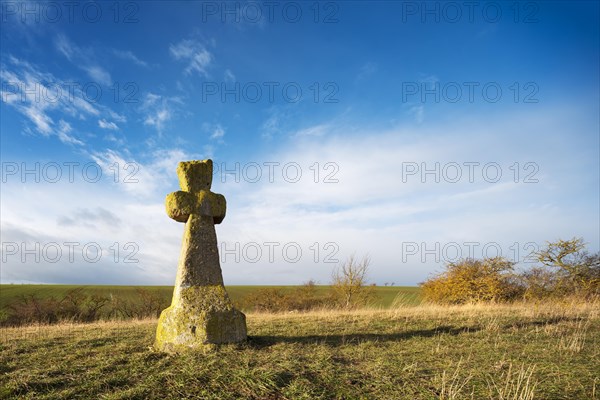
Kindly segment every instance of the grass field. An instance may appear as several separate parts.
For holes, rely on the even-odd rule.
[[[426,305],[349,312],[331,311],[279,314],[247,314],[249,338],[248,343],[208,348],[204,351],[173,356],[155,352],[150,347],[154,338],[156,320],[105,322],[82,325],[65,324],[0,329],[0,398],[49,399],[95,398],[104,399],[164,399],[187,398],[210,399],[571,399],[597,399],[600,395],[600,324],[598,304],[480,305],[446,307]]]
[[[141,288],[158,293],[164,298],[166,303],[169,304],[173,291],[173,286],[112,286],[96,285],[92,286],[72,285],[20,285],[0,285],[0,310],[23,295],[35,295],[41,298],[52,296],[61,299],[67,291],[77,288],[83,287],[86,293],[107,296],[115,296],[127,300],[135,300],[137,295],[135,288]],[[417,304],[420,300],[418,287],[387,287],[376,287],[375,307],[388,308],[392,305],[395,298],[401,293],[404,301],[411,304]],[[267,287],[281,288],[283,291],[295,289],[299,286],[227,286],[227,291],[234,302],[238,302],[245,296],[254,291]],[[328,286],[318,286],[317,290],[323,293],[328,290]]]

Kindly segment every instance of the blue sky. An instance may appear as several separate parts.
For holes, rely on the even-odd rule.
[[[297,284],[312,278],[327,284],[333,267],[350,255],[371,255],[371,282],[414,285],[457,256],[503,255],[530,267],[526,254],[550,240],[583,236],[591,251],[598,251],[600,238],[599,191],[599,7],[597,2],[475,2],[472,7],[460,2],[165,2],[38,2],[1,1],[1,137],[2,177],[1,204],[2,256],[1,282],[128,284],[173,284],[183,226],[166,217],[163,196],[179,188],[175,171],[177,161],[212,158],[216,165],[212,190],[227,196],[227,217],[217,229],[226,284]]]

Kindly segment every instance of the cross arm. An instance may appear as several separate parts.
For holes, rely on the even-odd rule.
[[[214,193],[206,190],[202,190],[199,194],[200,213],[203,215],[213,217],[214,224],[220,224],[223,220],[225,216],[226,212],[226,201],[224,196],[220,194]]]
[[[167,195],[165,203],[166,205],[166,211],[169,217],[179,222],[187,222],[189,215],[195,212],[196,200],[195,196],[192,193],[184,191],[177,191]]]

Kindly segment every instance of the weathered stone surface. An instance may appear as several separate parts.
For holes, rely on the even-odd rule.
[[[180,162],[177,171],[182,190],[169,194],[166,199],[166,211],[169,216],[179,222],[185,222],[184,234],[172,302],[171,306],[162,312],[158,323],[155,346],[158,350],[171,352],[200,347],[207,344],[231,343],[246,340],[246,328],[245,315],[234,308],[225,290],[219,260],[216,232],[214,226],[222,221],[226,212],[226,202],[224,196],[210,191],[212,179],[212,160]]]
[[[174,299],[173,304],[162,312],[159,321],[156,337],[156,348],[163,351],[176,352],[199,347],[211,343],[215,344],[239,342],[246,339],[246,323],[244,314],[234,309],[222,284],[213,286],[200,286],[187,288],[180,290],[178,299]]]

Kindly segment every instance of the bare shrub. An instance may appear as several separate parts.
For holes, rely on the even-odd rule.
[[[374,288],[367,285],[367,278],[370,262],[370,256],[364,256],[359,262],[353,254],[344,263],[333,270],[332,275],[332,296],[334,301],[338,306],[348,309],[367,305],[374,299],[375,295]]]
[[[124,299],[116,297],[113,297],[111,301],[111,314],[113,317],[130,319],[141,319],[151,317],[158,317],[164,308],[168,307],[168,303],[159,294],[143,288],[136,288],[136,297],[132,299]]]
[[[94,321],[100,318],[99,312],[108,302],[108,298],[96,295],[86,295],[83,288],[77,288],[68,291],[60,300],[52,296],[48,297],[42,298],[34,294],[28,295],[24,295],[8,306],[3,323],[5,325],[19,325],[35,323],[44,324],[49,324],[67,320],[79,322],[89,322]]]
[[[59,301],[52,297],[46,298],[41,298],[33,294],[31,295],[22,295],[19,299],[8,306],[8,315],[5,321],[5,325],[18,325],[36,323],[40,324],[57,322],[59,318]]]
[[[522,272],[519,276],[520,282],[523,288],[523,295],[525,300],[539,300],[557,296],[557,288],[561,278],[553,271],[540,267],[534,267],[530,269]]]
[[[262,288],[251,293],[244,298],[242,302],[242,309],[264,312],[273,312],[286,310],[285,304],[287,303],[286,296],[280,288]]]
[[[241,309],[263,312],[302,311],[307,311],[325,307],[329,300],[326,296],[318,295],[316,283],[312,280],[310,280],[301,286],[292,290],[285,290],[278,288],[262,288],[251,293],[244,298],[241,303]]]

